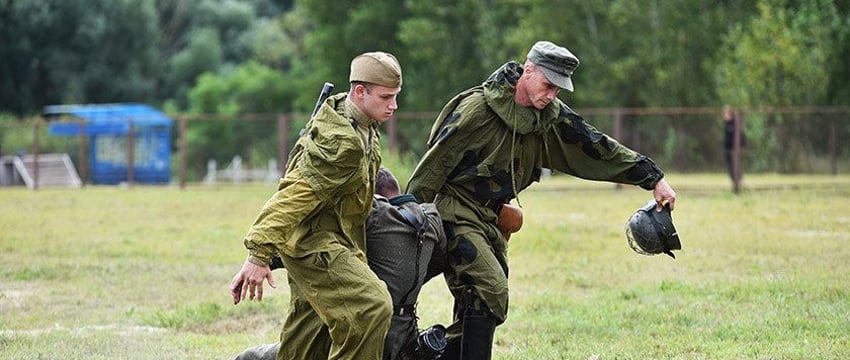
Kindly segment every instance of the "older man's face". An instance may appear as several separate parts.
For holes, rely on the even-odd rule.
[[[557,96],[561,89],[557,86],[549,82],[541,70],[535,64],[529,64],[525,66],[524,71],[517,84],[515,97],[515,101],[519,104],[526,107],[533,107],[539,110],[544,108],[550,104]]]

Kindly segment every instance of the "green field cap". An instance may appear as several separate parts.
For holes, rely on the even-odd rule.
[[[527,56],[527,60],[540,67],[549,82],[563,89],[573,91],[573,84],[571,80],[571,76],[579,64],[578,58],[565,48],[556,45],[548,41],[539,41],[532,47]]]
[[[396,57],[388,53],[382,52],[368,52],[360,55],[354,58],[351,63],[350,76],[349,82],[356,81],[370,83],[392,88],[402,87],[402,75],[400,65]]]

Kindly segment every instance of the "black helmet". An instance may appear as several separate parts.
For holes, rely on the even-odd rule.
[[[626,234],[630,247],[639,254],[646,255],[653,255],[664,253],[674,258],[673,250],[681,250],[681,245],[677,232],[673,224],[669,204],[665,204],[661,212],[656,211],[656,204],[655,200],[650,200],[646,205],[640,208],[631,216],[626,225]]]

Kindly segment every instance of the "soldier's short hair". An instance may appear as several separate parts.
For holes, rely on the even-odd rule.
[[[400,187],[398,182],[394,175],[387,168],[382,166],[379,170],[376,177],[375,184],[375,192],[380,195],[386,197],[390,197],[400,193]]]

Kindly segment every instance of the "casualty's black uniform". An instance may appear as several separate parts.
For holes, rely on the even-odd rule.
[[[434,204],[418,204],[413,196],[404,194],[389,199],[376,195],[366,226],[367,240],[367,255],[369,266],[386,284],[393,300],[394,310],[390,328],[385,341],[384,359],[396,359],[402,347],[417,335],[418,331],[414,309],[422,284],[442,270],[438,259],[445,259],[445,236],[440,216]],[[428,269],[432,258],[438,262],[432,265]]]

